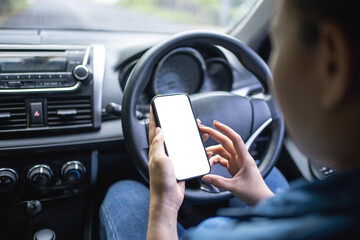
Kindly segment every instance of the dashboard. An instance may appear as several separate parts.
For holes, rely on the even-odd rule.
[[[31,238],[35,232],[44,227],[53,229],[59,238],[69,239],[67,233],[73,233],[76,239],[80,239],[84,234],[82,229],[89,229],[93,219],[87,215],[89,207],[102,199],[95,194],[96,186],[102,186],[100,191],[105,191],[111,182],[123,177],[129,176],[128,169],[133,167],[124,143],[120,114],[113,114],[105,109],[110,104],[121,106],[123,93],[127,80],[139,58],[151,47],[170,36],[166,34],[149,33],[43,30],[39,31],[27,30],[0,30],[0,190],[1,198],[0,203],[3,217],[0,221],[0,239],[11,239],[15,236],[20,239]],[[261,86],[253,76],[245,70],[239,62],[230,52],[217,46],[203,45],[179,46],[167,53],[157,64],[150,81],[138,101],[139,118],[145,118],[149,111],[149,103],[154,95],[183,92],[189,94],[214,91],[227,91],[242,95],[252,94],[263,91]],[[112,167],[104,169],[106,177],[100,178],[101,173],[100,169],[104,168],[106,159],[117,159],[121,164],[113,178],[108,177]],[[54,212],[62,214],[56,219],[48,219]],[[78,215],[74,217],[74,208],[69,206],[77,206]]]
[[[185,93],[190,94],[215,91],[232,91],[246,86],[246,84],[256,87],[251,91],[261,91],[261,87],[247,70],[240,65],[235,65],[231,60],[237,62],[234,56],[225,49],[219,47],[207,45],[197,45],[193,46],[185,46],[179,47],[164,55],[157,65],[145,90],[140,97],[137,108],[144,114],[149,113],[149,105],[152,98],[156,95],[179,93]],[[117,67],[119,74],[119,82],[122,90],[124,90],[128,79],[139,58],[144,52],[140,54],[136,55],[127,59]]]
[[[46,149],[88,147],[92,150],[92,145],[123,142],[120,116],[106,110],[109,103],[120,107],[122,100],[122,94],[129,76],[137,61],[151,46],[167,37],[167,34],[149,34],[105,32],[101,34],[94,32],[81,32],[44,30],[39,32],[31,31],[13,31],[7,30],[0,33],[8,38],[0,38],[0,134],[4,137],[0,138],[0,154],[11,154],[20,150],[47,151]],[[230,52],[217,46],[199,44],[188,46],[181,46],[169,52],[159,60],[148,85],[138,101],[139,118],[145,118],[149,112],[149,104],[154,95],[174,93],[194,93],[216,91],[229,91],[245,95],[262,91],[261,86],[252,75],[247,72]],[[7,169],[5,176],[11,174],[11,187],[4,185],[1,191],[6,192],[23,186],[32,181],[29,177],[29,172],[37,164],[51,172],[57,171],[60,177],[45,183],[33,184],[38,189],[53,185],[56,180],[64,180],[61,168],[54,170],[40,162],[33,165],[26,164],[22,167],[10,167],[14,164],[1,161],[0,168]]]
[[[206,50],[199,48],[183,47],[175,49],[162,58],[157,67],[153,75],[151,83],[149,85],[147,94],[150,95],[180,93],[185,93],[192,94],[197,92],[214,91],[230,91],[232,88],[233,78],[232,69],[224,55],[219,49],[209,46]],[[120,75],[119,79],[121,87],[124,89],[128,77],[132,68],[136,63],[136,61],[132,61],[129,65],[121,66],[120,71],[125,68],[127,70],[124,75]]]

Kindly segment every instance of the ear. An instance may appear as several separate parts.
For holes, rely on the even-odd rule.
[[[319,32],[319,45],[321,49],[320,56],[320,78],[322,89],[321,97],[323,106],[327,109],[331,109],[338,106],[345,101],[347,96],[351,91],[352,59],[352,44],[343,30],[339,25],[329,22],[321,25]]]

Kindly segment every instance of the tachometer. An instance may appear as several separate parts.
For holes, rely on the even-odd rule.
[[[190,48],[180,48],[171,52],[164,57],[156,70],[152,85],[153,91],[155,95],[160,94],[182,93],[186,93],[190,94],[198,91],[202,83],[204,76],[205,63],[200,53],[194,49]]]
[[[233,77],[231,68],[228,63],[224,59],[220,58],[213,58],[207,60],[206,63],[207,68],[207,72],[204,83],[201,89],[200,88],[200,92],[215,91],[230,91],[232,88],[233,81]]]

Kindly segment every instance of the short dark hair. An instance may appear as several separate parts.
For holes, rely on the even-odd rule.
[[[354,71],[354,85],[353,92],[356,96],[360,90],[360,82],[357,76],[357,69],[360,62],[360,31],[358,18],[359,12],[357,5],[357,1],[353,0],[286,0],[290,4],[298,18],[299,22],[299,38],[304,44],[310,46],[318,41],[319,33],[319,27],[322,22],[327,21],[333,22],[341,27],[349,40],[351,45],[354,49],[352,57],[352,67]]]
[[[300,22],[300,31],[301,36],[306,43],[310,43],[316,41],[318,37],[318,28],[321,21],[332,21],[337,24],[341,26],[356,48],[359,49],[359,29],[358,24],[359,16],[359,11],[357,5],[357,1],[351,0],[288,0],[288,2],[292,3],[296,9]]]

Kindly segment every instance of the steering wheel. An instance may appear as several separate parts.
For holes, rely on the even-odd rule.
[[[214,119],[228,125],[241,135],[247,147],[251,145],[255,139],[267,126],[270,130],[270,138],[269,143],[262,158],[258,164],[259,169],[263,177],[267,176],[275,164],[279,155],[284,135],[284,121],[274,99],[270,94],[268,88],[268,81],[272,81],[272,75],[266,63],[251,49],[231,36],[212,32],[194,31],[189,31],[176,34],[152,47],[142,56],[132,71],[127,82],[124,92],[122,104],[122,127],[125,141],[128,149],[137,168],[145,180],[149,181],[148,154],[149,147],[148,138],[148,120],[138,120],[136,113],[136,106],[139,98],[149,82],[158,63],[167,53],[177,48],[197,44],[206,44],[223,47],[233,53],[243,65],[250,72],[259,80],[264,89],[264,98],[244,97],[227,92],[213,92],[196,94],[191,96],[192,103],[196,117],[200,119],[204,125],[211,126]],[[209,184],[202,183],[198,189],[185,188],[185,201],[193,203],[204,203],[220,201],[228,199],[233,195],[229,192],[220,190]],[[219,173],[213,166],[212,171],[222,175],[221,170]],[[205,143],[210,146],[214,140]]]

